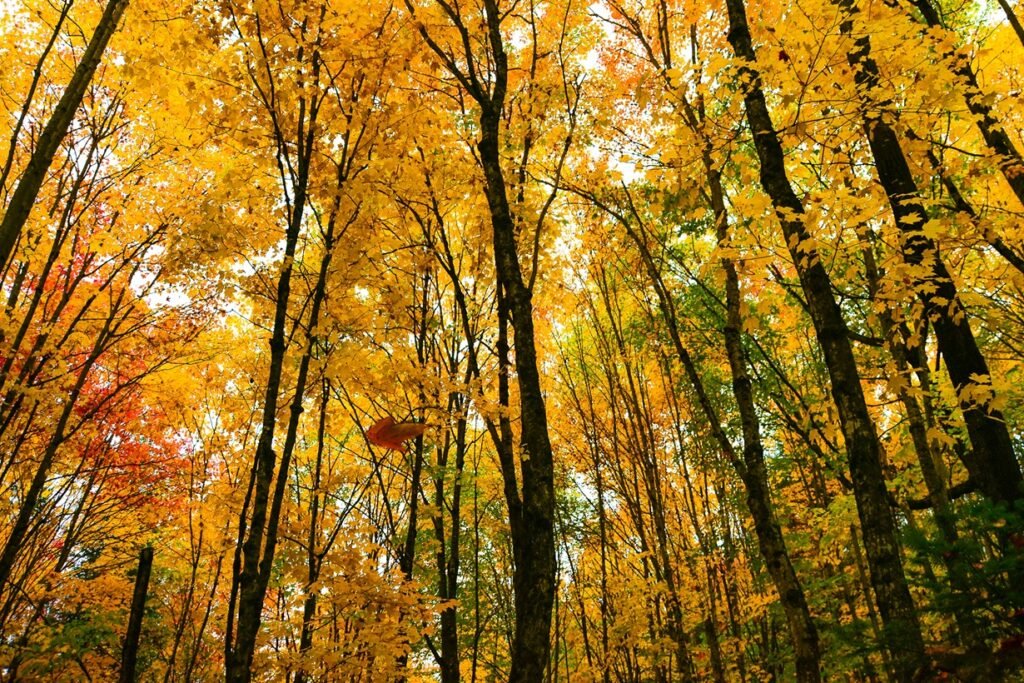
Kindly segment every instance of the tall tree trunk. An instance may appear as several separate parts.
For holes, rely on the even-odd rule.
[[[958,537],[946,479],[947,474],[940,455],[932,446],[928,438],[929,422],[917,399],[911,392],[908,383],[900,382],[898,396],[905,409],[909,433],[917,455],[935,522],[943,541],[950,545],[956,543]],[[897,373],[914,371],[911,353],[904,341],[890,311],[885,307],[879,316],[885,343],[896,365]],[[983,643],[979,626],[969,609],[955,608],[954,616],[961,641],[969,647],[979,650]],[[951,587],[962,594],[970,594],[970,587],[962,560],[953,553],[943,553],[943,562],[946,566],[948,579]],[[881,278],[870,246],[864,250],[866,276],[872,300],[876,300]],[[928,392],[927,380],[923,379],[921,389]]]
[[[460,415],[457,421],[453,444],[447,442],[444,449],[438,448],[437,473],[434,478],[436,511],[434,516],[435,536],[439,544],[437,555],[438,595],[442,600],[449,601],[458,599],[458,582],[460,567],[460,556],[462,484],[461,483],[467,447],[467,422],[464,416],[468,399],[465,395],[452,394],[449,398],[450,412]],[[458,683],[460,678],[459,659],[458,624],[456,607],[450,606],[440,613],[440,670],[442,683]],[[450,525],[446,540],[444,511],[445,507],[445,472],[448,466],[447,451],[451,447],[455,448],[454,471],[450,507]],[[468,370],[466,380],[467,386],[470,374]],[[451,362],[458,363],[453,356]]]
[[[424,448],[423,439],[420,435],[415,440],[412,451],[411,460],[408,507],[408,524],[404,541],[400,551],[398,565],[406,582],[412,582],[415,570],[417,541],[419,537],[419,503],[423,488],[422,482],[424,461]],[[420,298],[412,308],[413,341],[417,359],[417,366],[424,372],[428,371],[428,329],[430,314],[429,302],[430,278],[429,271],[420,276]],[[409,652],[402,652],[397,659],[397,668],[402,671],[408,666]],[[421,389],[418,396],[419,405],[427,405],[426,397]],[[398,679],[398,683],[404,683],[404,676]],[[438,510],[444,509],[440,504]]]
[[[520,468],[522,473],[520,517],[518,524],[512,526],[515,559],[514,578],[516,623],[509,683],[540,681],[549,658],[551,618],[555,585],[553,457],[548,435],[546,410],[541,390],[533,327],[532,292],[523,280],[514,230],[500,159],[499,137],[501,103],[481,107],[481,137],[478,147],[486,181],[486,191],[492,226],[495,263],[498,280],[511,319],[520,402],[522,427]],[[501,70],[508,69],[498,35],[494,47]],[[497,7],[488,10],[489,21],[498,22]]]
[[[250,493],[240,514],[239,529],[239,543],[234,564],[234,583],[228,609],[225,662],[228,683],[247,683],[251,678],[251,667],[273,555],[273,546],[269,547],[270,552],[265,574],[261,565],[271,494],[277,458],[273,445],[277,422],[277,411],[287,346],[286,341],[287,311],[290,297],[293,262],[305,200],[305,179],[296,189],[296,200],[288,228],[284,261],[278,279],[275,303],[274,325],[270,342],[270,364],[264,396],[260,436],[256,448]],[[277,478],[284,479],[288,476],[282,466]],[[300,387],[296,397],[301,401],[303,391]],[[237,608],[237,630],[233,628]]]
[[[44,179],[79,107],[110,39],[116,30],[118,23],[128,4],[128,0],[109,0],[92,37],[57,105],[39,137],[34,151],[12,195],[0,225],[0,273],[5,269],[21,231],[27,221]]]
[[[637,248],[657,296],[658,304],[679,359],[697,398],[697,402],[717,442],[742,479],[747,493],[748,508],[754,520],[759,546],[786,613],[797,664],[798,680],[805,681],[820,681],[820,654],[817,631],[809,612],[801,584],[791,564],[780,527],[774,514],[752,388],[742,350],[739,279],[731,259],[721,259],[726,276],[727,318],[723,333],[733,379],[733,390],[741,417],[744,441],[742,463],[738,458],[705,389],[699,372],[683,342],[672,297],[655,259],[643,237],[626,216],[590,196],[592,201],[620,222]],[[721,245],[727,241],[728,216],[720,176],[711,163],[710,151],[705,151],[705,164]]]
[[[769,482],[752,386],[742,348],[741,292],[735,264],[728,258],[722,258],[722,265],[726,278],[726,321],[723,331],[732,378],[732,387],[740,414],[743,439],[743,470],[741,474],[747,494],[747,504],[754,522],[759,548],[780,599],[787,622],[796,662],[797,681],[808,682],[820,681],[821,655],[817,629],[811,617],[801,582],[792,565],[771,499]],[[716,216],[719,244],[724,246],[728,241],[728,218],[719,173],[707,162],[706,169],[709,176],[713,208]]]
[[[972,447],[962,458],[970,474],[990,500],[1011,505],[1022,497],[1022,475],[1002,411],[980,404],[969,395],[969,387],[990,380],[989,368],[973,334],[967,313],[960,301],[956,286],[940,256],[938,246],[922,229],[928,218],[917,186],[896,135],[885,119],[891,113],[889,101],[875,101],[872,95],[880,90],[878,67],[870,53],[870,39],[866,36],[857,36],[848,55],[862,103],[865,130],[879,178],[888,198],[900,234],[903,259],[912,266],[915,288],[935,331],[940,351],[957,394]],[[842,0],[839,4],[848,14],[856,12],[854,0]],[[841,30],[848,35],[853,31],[853,21],[851,17],[843,22]]]
[[[524,280],[501,156],[501,124],[505,113],[508,84],[508,63],[501,23],[511,12],[500,8],[497,0],[483,0],[483,17],[473,16],[471,29],[458,7],[441,2],[446,17],[464,37],[460,47],[465,54],[458,57],[433,39],[424,23],[417,24],[421,36],[453,77],[479,107],[480,134],[477,146],[491,222],[497,284],[498,324],[499,404],[508,405],[508,325],[512,328],[521,420],[520,458],[521,488],[518,483],[510,420],[505,416],[499,417],[498,426],[487,425],[497,448],[509,516],[514,559],[515,627],[511,654],[510,683],[541,681],[551,653],[550,632],[555,589],[554,486],[553,455],[549,439],[545,403],[541,389],[533,326],[532,281]],[[471,45],[470,32],[476,30],[479,22],[484,33],[478,42],[488,55],[481,60]],[[418,12],[410,0],[404,2],[413,17]]]
[[[514,558],[515,628],[512,645],[510,683],[541,681],[549,659],[551,619],[555,588],[554,487],[553,455],[548,435],[545,402],[541,391],[533,325],[532,284],[524,280],[501,158],[501,124],[505,110],[508,84],[508,63],[501,23],[508,13],[500,9],[497,0],[483,0],[483,44],[489,55],[485,63],[476,59],[466,39],[464,59],[458,59],[432,39],[424,23],[417,26],[423,39],[480,108],[480,133],[477,149],[484,176],[485,193],[490,216],[497,284],[498,311],[499,403],[508,405],[509,349],[506,330],[511,324],[520,407],[521,429],[519,468],[522,487],[518,485],[510,419],[500,416],[498,427],[488,426],[497,448],[509,515]],[[456,9],[445,4],[447,18],[467,37],[470,30]],[[416,7],[408,0],[405,5],[415,17]]]
[[[133,594],[125,640],[123,645],[119,678],[119,683],[133,683],[136,679],[136,667],[139,645],[153,559],[153,547],[145,547],[140,552],[139,560]]]
[[[746,62],[740,68],[746,113],[760,165],[761,184],[771,199],[798,272],[802,288],[829,373],[833,398],[836,404],[845,440],[850,471],[873,587],[886,629],[886,645],[892,654],[899,680],[910,680],[925,659],[923,640],[917,614],[904,573],[895,519],[890,506],[881,464],[882,450],[868,411],[845,320],[833,294],[830,280],[803,220],[804,207],[791,186],[785,168],[785,156],[772,122],[761,86],[760,74],[753,66],[756,61],[743,0],[727,0],[730,27],[728,39],[738,57]]]
[[[330,382],[325,379],[322,383],[317,432],[315,464],[314,465],[306,543],[307,579],[300,634],[299,653],[303,658],[295,677],[295,683],[304,683],[308,678],[305,658],[312,647],[319,592],[313,587],[319,578],[323,557],[327,549],[319,553],[317,549],[319,539],[321,520],[321,481],[323,469],[323,458],[327,435],[327,410],[330,392]]]
[[[1024,205],[1024,160],[1000,122],[995,118],[991,105],[987,102],[968,57],[964,54],[958,54],[952,49],[942,56],[951,61],[953,73],[960,77],[965,85],[964,100],[984,140],[998,156],[998,166],[1019,201]],[[946,30],[936,8],[931,0],[909,0],[909,6],[917,8],[926,24],[932,29]],[[1009,18],[1024,45],[1024,33],[1012,9],[1005,0],[998,0]]]
[[[291,455],[296,443],[310,361],[317,342],[316,333],[320,312],[326,293],[326,283],[334,242],[334,230],[344,170],[338,167],[339,183],[324,244],[324,252],[313,294],[307,326],[307,338],[299,363],[279,468],[275,473],[277,454],[273,448],[278,419],[277,414],[287,349],[288,313],[296,248],[303,224],[319,102],[314,95],[310,101],[300,97],[297,150],[290,202],[288,208],[284,258],[278,278],[270,350],[270,364],[264,398],[259,440],[257,444],[250,488],[239,518],[239,541],[234,561],[234,580],[229,601],[225,653],[226,676],[229,683],[248,683],[262,616],[263,604],[272,571],[277,539],[277,532]],[[318,84],[321,63],[318,51],[313,51],[311,81]],[[279,156],[288,154],[288,141],[280,138],[276,141]],[[302,63],[304,50],[300,48],[297,60]]]
[[[117,296],[89,354],[78,371],[75,383],[70,390],[26,492],[19,502],[18,511],[0,555],[0,587],[6,586],[10,579],[19,553],[29,531],[31,522],[37,512],[37,508],[47,483],[50,471],[59,450],[67,435],[68,426],[93,367],[111,343],[128,314],[121,307],[128,290],[126,286]]]

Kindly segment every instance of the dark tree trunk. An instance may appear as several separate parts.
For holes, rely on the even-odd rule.
[[[314,625],[317,609],[318,591],[312,588],[319,578],[323,558],[329,547],[320,552],[316,549],[319,541],[320,523],[321,480],[323,467],[323,457],[327,434],[326,424],[327,408],[330,392],[329,381],[323,380],[322,387],[317,433],[316,457],[314,466],[306,544],[307,578],[307,594],[303,604],[303,612],[299,648],[300,655],[305,655],[311,650],[313,643]],[[295,677],[295,683],[304,683],[307,679],[306,662],[302,661]]]
[[[727,319],[723,334],[733,380],[733,390],[741,417],[744,445],[742,463],[738,458],[703,385],[700,374],[682,340],[672,296],[642,234],[630,224],[630,219],[590,198],[621,223],[638,249],[657,296],[659,306],[680,361],[697,397],[697,401],[717,442],[742,479],[747,493],[748,507],[753,518],[761,552],[784,608],[795,653],[798,681],[820,681],[820,653],[817,630],[811,618],[802,587],[790,561],[782,533],[774,514],[752,388],[742,349],[739,278],[731,259],[721,259],[726,278]],[[728,216],[720,174],[713,166],[710,148],[706,146],[703,158],[719,240],[723,245],[727,242]],[[702,130],[695,113],[687,106],[686,117],[696,133]]]
[[[760,550],[782,602],[789,626],[797,663],[798,681],[820,681],[820,652],[816,627],[811,619],[802,587],[790,561],[782,533],[774,514],[751,383],[742,351],[739,282],[735,267],[729,259],[723,259],[722,264],[726,274],[727,319],[724,331],[725,343],[733,379],[733,390],[740,412],[744,439],[743,460],[739,461],[704,388],[700,375],[682,341],[670,293],[665,286],[653,257],[639,234],[622,219],[637,246],[653,283],[674,344],[687,376],[698,397],[698,402],[719,444],[740,475],[746,489],[748,507],[754,522]],[[719,240],[724,242],[727,217],[722,189],[716,172],[708,168],[713,207],[719,224]]]
[[[947,473],[941,458],[928,440],[928,429],[932,424],[907,385],[901,382],[898,394],[906,412],[908,428],[921,469],[935,523],[944,542],[952,546],[957,540],[958,536],[948,487],[946,483]],[[900,373],[914,370],[911,351],[907,347],[890,312],[886,307],[879,316],[885,343]],[[983,644],[980,627],[970,610],[956,607],[953,612],[961,642],[978,652]],[[971,592],[962,560],[953,553],[942,553],[949,583],[953,590],[965,596]],[[876,299],[880,277],[870,245],[864,252],[868,285],[872,300]],[[915,370],[922,379],[921,387],[924,392],[928,391],[927,376],[920,367]]]
[[[43,493],[56,456],[67,435],[68,426],[93,367],[110,343],[126,314],[120,307],[128,290],[124,289],[118,295],[88,357],[79,369],[77,378],[67,397],[29,486],[18,508],[18,512],[0,556],[0,587],[7,585],[11,577],[18,554],[21,550]]]
[[[141,549],[140,554],[126,634],[122,652],[119,683],[134,683],[136,676],[136,665],[145,607],[153,558],[153,550],[150,546]]]
[[[257,448],[257,464],[248,533],[241,547],[242,559],[241,571],[237,573],[237,630],[233,644],[227,641],[230,657],[227,662],[228,682],[247,683],[251,678],[251,665],[260,624],[264,599],[271,576],[277,541],[277,535],[290,461],[296,442],[312,351],[318,341],[311,333],[300,360],[278,472],[274,472],[275,453],[272,447],[276,414],[264,415],[264,433]],[[329,233],[316,289],[313,294],[308,330],[316,330],[320,311],[325,295],[326,278],[333,244]],[[284,338],[277,339],[276,328],[271,343],[272,354],[271,373],[267,394],[274,397],[272,405],[276,406],[279,393],[285,352]],[[286,291],[283,301],[286,309],[288,299]]]
[[[417,541],[419,537],[419,504],[423,489],[422,483],[424,460],[424,446],[422,436],[416,438],[412,451],[410,475],[408,507],[408,524],[404,541],[399,556],[399,568],[406,582],[412,581],[415,571]],[[417,358],[418,367],[426,372],[428,360],[428,327],[430,311],[428,299],[430,287],[430,276],[427,272],[420,277],[420,299],[415,306],[413,322],[414,327],[413,340]],[[397,668],[402,671],[408,666],[409,652],[404,652],[397,657]],[[426,397],[421,389],[418,396],[420,406],[427,404]],[[406,680],[403,675],[397,682],[402,683]],[[442,510],[444,506],[439,504],[438,509]],[[441,541],[443,548],[443,537]]]
[[[454,444],[446,444],[445,452],[438,448],[438,475],[435,479],[435,504],[438,510],[434,519],[435,536],[439,543],[439,550],[437,554],[438,596],[447,601],[458,599],[458,580],[460,568],[461,507],[462,489],[461,479],[464,468],[467,445],[467,422],[463,416],[457,420]],[[442,683],[458,683],[460,678],[457,610],[450,606],[440,613],[440,670]],[[443,511],[445,507],[444,473],[447,468],[447,448],[453,446],[455,450],[454,476],[450,507],[450,528],[446,542]],[[465,415],[467,397],[453,394],[448,402],[453,411],[460,415]]]
[[[128,0],[109,0],[93,35],[57,105],[39,137],[34,151],[12,195],[0,225],[0,273],[6,267],[22,229],[27,221],[42,184],[60,145],[66,135],[110,39],[116,30],[119,21],[128,4]]]
[[[741,336],[742,327],[740,286],[737,271],[731,259],[723,258],[722,264],[726,277],[726,323],[723,330],[732,378],[733,391],[740,414],[743,439],[743,469],[741,473],[747,494],[747,504],[753,519],[760,551],[779,596],[788,625],[796,663],[797,680],[809,683],[820,680],[821,655],[817,630],[810,613],[801,583],[790,560],[782,532],[774,512],[752,386],[743,352]],[[708,164],[713,208],[716,216],[719,242],[723,244],[728,240],[727,230],[728,220],[719,174]]]
[[[998,0],[998,3],[1003,10],[1017,37],[1022,46],[1024,46],[1024,29],[1019,18],[1016,14],[1011,4],[1006,0]]]
[[[998,165],[1017,198],[1024,204],[1024,163],[1018,150],[993,113],[991,106],[987,103],[969,59],[964,55],[957,55],[953,51],[942,55],[952,63],[952,70],[965,84],[964,100],[970,112],[974,115],[976,124],[986,143],[999,156]],[[931,0],[912,0],[911,5],[918,9],[929,28],[944,28],[942,20]],[[998,0],[1011,22],[1018,36],[1024,45],[1024,33],[1010,5],[1004,0]]]
[[[512,525],[515,562],[514,577],[516,623],[509,683],[534,683],[541,680],[550,654],[550,633],[555,584],[553,456],[548,436],[546,411],[540,384],[533,329],[532,292],[524,282],[519,261],[513,221],[508,203],[504,178],[500,163],[499,136],[500,104],[482,105],[481,136],[478,147],[486,181],[487,200],[491,215],[496,273],[512,325],[522,424],[520,466],[522,478],[518,523]],[[498,68],[508,69],[502,52]]]
[[[311,357],[316,344],[315,332],[326,291],[326,280],[332,255],[337,198],[325,239],[324,253],[312,298],[307,327],[310,331],[300,359],[281,455],[280,468],[275,472],[277,458],[274,442],[287,346],[288,313],[295,253],[303,222],[319,101],[314,96],[310,102],[300,98],[299,134],[291,199],[288,209],[284,258],[278,278],[270,350],[270,364],[264,397],[260,436],[256,448],[251,487],[239,518],[239,541],[234,561],[234,580],[229,601],[225,653],[226,676],[229,683],[248,683],[260,625],[264,600],[271,576],[277,541],[277,532],[291,455],[296,442]],[[318,83],[320,66],[319,53],[313,52],[311,82]],[[277,139],[278,154],[287,154],[288,140]],[[300,48],[297,61],[302,62],[303,52]]]
[[[271,488],[274,480],[277,457],[273,445],[277,422],[277,411],[286,351],[287,308],[290,298],[292,266],[305,199],[305,185],[304,181],[296,194],[297,200],[288,229],[284,263],[278,278],[273,332],[270,342],[270,364],[264,398],[260,437],[256,449],[251,491],[240,516],[239,529],[239,544],[234,565],[235,579],[228,611],[228,625],[225,643],[226,651],[225,663],[228,683],[247,683],[251,678],[251,668],[273,556],[274,548],[266,528],[270,509]],[[267,565],[262,564],[265,536],[269,552]],[[287,477],[283,465],[277,477],[283,480]],[[237,630],[233,629],[237,607]],[[301,387],[296,396],[301,402]]]
[[[512,640],[510,683],[542,681],[551,654],[550,633],[555,590],[554,485],[553,455],[548,435],[546,410],[540,382],[533,327],[532,284],[524,280],[501,157],[501,124],[505,110],[508,84],[508,63],[501,23],[510,11],[499,8],[497,0],[483,0],[483,17],[474,16],[471,29],[458,8],[444,3],[446,16],[466,38],[462,45],[466,53],[458,59],[433,39],[424,23],[417,24],[421,35],[452,76],[480,108],[480,137],[477,143],[491,223],[497,285],[498,331],[499,403],[508,406],[509,348],[506,329],[511,325],[515,369],[518,382],[521,424],[519,468],[522,487],[518,483],[510,419],[506,416],[499,417],[498,426],[487,425],[498,452],[512,540],[514,564],[513,574],[515,630]],[[468,37],[481,19],[484,32],[479,41],[488,54],[486,60],[475,56]],[[408,0],[405,5],[414,17],[417,8]]]
[[[868,411],[845,320],[833,294],[830,280],[803,220],[804,208],[789,182],[785,167],[785,156],[773,126],[761,86],[760,74],[750,66],[756,62],[743,0],[727,0],[730,27],[728,39],[738,57],[747,63],[740,68],[747,117],[760,163],[761,184],[771,198],[800,278],[801,285],[826,363],[845,441],[850,471],[873,587],[887,632],[885,640],[894,660],[900,680],[910,680],[924,661],[924,646],[917,614],[904,573],[894,516],[890,506],[881,464],[882,450]]]
[[[969,387],[990,376],[987,363],[979,348],[952,278],[940,256],[938,246],[922,229],[928,218],[920,197],[920,193],[895,133],[885,120],[889,103],[873,101],[872,94],[880,89],[877,65],[871,56],[868,36],[856,37],[848,58],[853,68],[864,111],[864,126],[879,178],[888,198],[896,224],[902,235],[901,244],[904,260],[913,267],[915,288],[935,331],[940,351],[959,399],[972,448],[964,454],[963,461],[971,476],[990,500],[1011,505],[1022,497],[1022,475],[1002,412],[977,403],[964,393]],[[856,11],[853,0],[843,0],[839,5],[848,12]],[[853,20],[846,20],[841,29],[848,34],[852,31]]]
[[[625,216],[589,197],[621,223],[636,246],[656,292],[659,306],[680,361],[697,397],[697,401],[716,440],[743,480],[748,496],[748,506],[754,520],[760,548],[784,606],[796,655],[799,681],[820,681],[820,653],[816,628],[810,616],[801,585],[789,559],[782,534],[774,515],[750,380],[742,351],[739,283],[735,267],[729,259],[723,259],[726,280],[728,317],[724,331],[725,343],[733,376],[733,387],[743,422],[744,459],[740,462],[704,387],[699,372],[682,340],[671,294],[643,237]],[[721,242],[725,242],[728,219],[719,175],[711,168],[709,156],[706,160],[713,207],[719,227],[718,237]]]
[[[1001,237],[986,229],[981,224],[981,218],[945,170],[942,163],[930,147],[926,151],[926,155],[933,170],[938,176],[955,210],[967,216],[975,228],[984,235],[984,239],[1009,263],[1024,275],[1024,256]],[[921,139],[910,131],[909,136],[914,139]]]

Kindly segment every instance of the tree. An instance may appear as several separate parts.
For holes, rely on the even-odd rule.
[[[0,225],[0,270],[6,269],[15,246],[39,193],[41,185],[74,118],[106,48],[128,4],[128,0],[109,0],[93,34],[61,98],[40,135],[29,161],[19,177],[17,186],[7,202]],[[15,146],[19,143],[19,134],[30,108],[35,90],[41,76],[40,71],[70,6],[69,2],[62,11],[50,42],[41,57],[12,137],[4,174],[6,180]]]
[[[115,5],[23,1],[0,9],[2,219],[19,223],[0,278],[0,666],[9,680],[109,680],[126,655],[143,680],[600,681],[1011,679],[1023,666],[1019,501],[1024,291],[1017,168],[1024,117],[1017,97],[1024,47],[1011,20],[979,3],[800,1],[705,6],[690,0],[577,2],[256,0],[181,4],[137,0],[124,24],[103,18]],[[132,610],[133,575],[142,548],[154,552],[145,608]],[[402,439],[387,437],[387,422],[414,423]]]
[[[784,153],[774,130],[757,70],[745,65],[738,69],[744,81],[744,100],[748,121],[761,166],[761,184],[771,198],[800,277],[802,289],[824,354],[844,434],[852,480],[875,594],[883,620],[889,630],[890,651],[900,679],[909,680],[924,660],[924,648],[916,610],[904,574],[893,515],[888,503],[881,465],[881,449],[868,413],[846,324],[833,296],[831,284],[803,219],[804,209],[787,178]],[[756,61],[742,0],[729,0],[730,42],[738,57],[752,63]]]
[[[511,421],[504,415],[490,431],[500,458],[514,554],[515,626],[510,681],[540,680],[549,658],[551,616],[555,587],[554,490],[554,460],[548,433],[547,413],[541,387],[534,328],[533,295],[538,271],[539,239],[554,190],[539,212],[533,225],[534,237],[530,275],[524,276],[517,236],[524,217],[514,215],[503,165],[502,130],[509,103],[509,57],[503,24],[510,15],[491,0],[486,0],[479,9],[483,16],[478,53],[470,36],[478,28],[458,6],[438,2],[443,18],[443,29],[434,30],[419,16],[426,11],[406,2],[424,40],[448,73],[479,108],[479,138],[476,145],[491,223],[497,292],[499,386],[499,403],[509,406],[510,342],[507,329],[511,326],[521,423],[520,455],[517,465]],[[534,133],[528,128],[524,137],[518,182],[521,200]],[[532,75],[536,74],[539,58],[537,10],[532,7],[524,25],[533,31]],[[573,99],[579,96],[566,82],[565,89],[571,120]],[[453,45],[436,34],[439,30],[462,37]],[[571,127],[566,137],[565,151],[571,139]]]

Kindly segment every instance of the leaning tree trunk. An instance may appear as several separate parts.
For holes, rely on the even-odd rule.
[[[739,409],[743,436],[743,454],[744,470],[742,477],[747,493],[747,504],[754,522],[759,548],[780,599],[789,629],[795,657],[797,681],[810,683],[821,680],[821,654],[817,630],[812,618],[801,583],[791,562],[782,532],[771,501],[770,487],[750,377],[745,362],[741,341],[740,295],[738,277],[734,264],[728,259],[722,259],[726,275],[727,318],[724,332],[731,371],[733,391]]]
[[[983,92],[968,58],[962,54],[957,55],[955,49],[951,48],[941,55],[950,61],[952,72],[962,79],[967,89],[963,92],[965,104],[974,117],[975,122],[984,140],[999,158],[998,165],[1012,190],[1023,205],[1024,203],[1024,162],[1019,151],[995,115]],[[945,30],[940,16],[931,0],[910,0],[905,6],[909,14],[913,17],[912,7],[920,12],[925,24],[931,29]],[[1004,8],[1012,24],[1024,43],[1024,35],[1014,13],[1005,0],[999,0],[999,4]]]
[[[89,354],[79,369],[75,383],[69,391],[27,490],[24,494],[0,556],[0,587],[6,586],[11,578],[18,555],[29,532],[33,518],[36,514],[58,452],[67,437],[70,421],[93,368],[118,334],[120,326],[127,315],[120,309],[128,291],[126,286],[117,296]]]
[[[18,238],[29,216],[45,177],[78,109],[110,39],[116,30],[119,21],[128,4],[128,0],[109,0],[93,35],[70,81],[38,139],[36,147],[12,195],[0,225],[0,272],[6,267]]]
[[[795,655],[798,681],[820,681],[820,650],[817,631],[810,614],[802,586],[790,560],[781,529],[774,513],[751,382],[743,355],[741,332],[739,279],[734,265],[728,257],[721,260],[726,279],[727,320],[724,329],[725,345],[731,369],[733,390],[740,412],[744,443],[742,462],[737,456],[734,448],[704,387],[699,371],[682,340],[672,296],[644,239],[625,217],[604,206],[616,217],[637,247],[656,293],[659,305],[678,357],[693,388],[699,405],[719,446],[735,468],[745,486],[748,508],[753,519],[759,547],[785,612]],[[711,164],[710,152],[705,150],[705,163],[720,243],[725,243],[728,218],[720,177]]]
[[[804,221],[804,207],[791,186],[785,168],[785,156],[770,116],[758,73],[743,0],[726,0],[730,26],[728,39],[738,57],[746,62],[740,68],[746,113],[760,165],[760,182],[771,199],[791,253],[831,380],[831,391],[838,410],[873,588],[887,633],[885,639],[900,680],[910,680],[924,661],[924,646],[917,614],[903,569],[895,519],[890,506],[881,464],[882,450],[867,407],[845,320],[832,292],[832,285]]]
[[[927,502],[933,510],[933,518],[944,543],[952,545],[958,540],[958,534],[941,456],[932,446],[928,438],[929,421],[909,386],[902,383],[897,393],[906,413],[908,431],[915,449],[928,495]],[[889,309],[884,309],[879,317],[885,344],[895,364],[898,373],[913,371],[922,372],[921,368],[914,368],[911,351],[907,347]],[[976,651],[982,647],[983,639],[979,625],[969,609],[956,607],[953,612],[961,642]],[[963,595],[970,595],[971,591],[962,560],[954,553],[943,553],[942,559],[947,571],[947,580],[953,590]],[[880,276],[870,245],[864,251],[865,268],[871,299],[877,301]],[[927,392],[926,379],[921,388]]]
[[[990,377],[989,368],[973,334],[969,320],[951,276],[940,256],[938,245],[921,229],[928,219],[918,188],[894,131],[886,121],[891,106],[888,101],[875,102],[872,95],[880,90],[878,67],[871,55],[869,37],[856,37],[848,58],[853,70],[863,109],[863,123],[879,178],[888,198],[901,238],[902,257],[912,268],[915,288],[933,325],[941,354],[958,397],[972,447],[962,458],[970,475],[989,499],[1011,505],[1022,497],[1022,475],[1004,417],[999,410],[980,404],[968,394],[970,387]],[[851,14],[856,11],[853,0],[842,0],[838,5]],[[853,31],[853,19],[846,19],[840,29],[848,35]]]

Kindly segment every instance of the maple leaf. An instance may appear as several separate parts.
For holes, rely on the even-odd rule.
[[[390,416],[386,416],[373,424],[366,432],[367,439],[371,444],[385,448],[404,452],[406,448],[404,442],[422,435],[429,426],[423,423],[405,422],[398,423]]]

